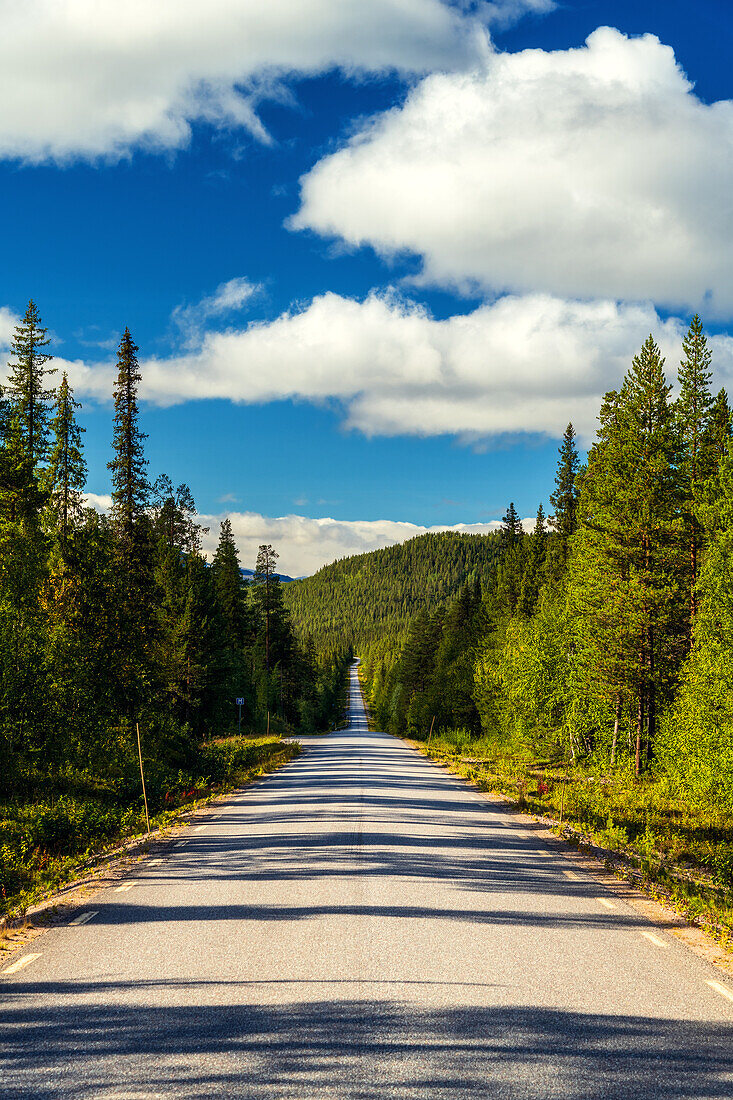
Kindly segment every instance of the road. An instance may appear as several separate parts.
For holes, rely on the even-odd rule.
[[[133,880],[95,894],[79,916],[87,922],[51,929],[28,945],[19,968],[0,977],[0,1097],[18,1097],[135,1100],[152,1097],[373,1100],[604,1098],[733,1098],[733,984],[577,865],[558,842],[539,839],[533,826],[386,735],[369,732],[353,672],[350,727],[312,742],[299,759],[202,815],[183,843],[137,865]]]

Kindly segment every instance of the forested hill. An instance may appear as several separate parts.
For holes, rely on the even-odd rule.
[[[485,579],[493,572],[502,548],[500,534],[479,535],[444,532],[419,536],[402,544],[340,560],[324,567],[314,575],[287,585],[282,593],[298,633],[311,635],[319,651],[329,650],[345,642],[353,644],[357,653],[388,633],[392,641],[403,639],[409,619],[422,608],[432,608],[453,595],[466,580]]]

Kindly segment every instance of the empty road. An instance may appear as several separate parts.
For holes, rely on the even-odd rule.
[[[733,984],[571,862],[561,844],[539,840],[537,830],[392,738],[368,731],[354,673],[349,729],[311,742],[300,759],[203,814],[183,842],[136,865],[133,879],[93,895],[74,923],[36,937],[0,977],[0,1098],[18,1097],[135,1100],[152,1097],[373,1100],[596,1098],[733,1098],[733,1000]]]

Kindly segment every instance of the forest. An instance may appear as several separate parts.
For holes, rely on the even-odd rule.
[[[346,642],[361,656],[374,652],[395,651],[406,637],[411,618],[418,609],[433,607],[455,595],[466,580],[489,577],[503,550],[500,534],[489,536],[444,532],[423,535],[387,548],[345,558],[324,566],[312,576],[287,585],[284,591],[285,602],[299,631],[310,637],[318,649],[330,649]]]
[[[376,726],[411,738],[488,787],[498,788],[542,814],[570,819],[607,848],[629,851],[692,910],[700,909],[729,936],[733,925],[733,462],[730,409],[725,391],[711,393],[711,353],[700,318],[695,316],[685,337],[674,398],[659,349],[651,335],[633,361],[619,390],[605,394],[596,437],[582,465],[572,424],[568,426],[561,445],[549,520],[540,506],[533,532],[526,534],[513,505],[509,506],[501,528],[502,549],[489,576],[466,578],[454,599],[416,612],[401,646],[386,638],[364,652],[363,679]]]
[[[279,740],[283,733],[328,729],[341,715],[348,648],[336,645],[317,654],[311,642],[297,639],[275,570],[277,552],[261,545],[252,584],[243,580],[231,525],[224,520],[211,564],[202,556],[202,530],[189,488],[164,474],[149,478],[138,404],[141,376],[134,339],[126,328],[118,347],[109,468],[113,503],[108,516],[85,506],[86,465],[77,402],[66,374],[56,379],[48,333],[32,301],[14,334],[7,386],[0,394],[0,912],[63,877],[76,855],[145,826],[138,751],[139,731],[150,812],[160,822],[179,805],[248,771],[286,758],[298,749]],[[244,698],[241,740],[226,737],[237,732],[236,698]]]

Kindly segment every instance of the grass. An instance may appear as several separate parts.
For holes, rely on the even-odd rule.
[[[55,777],[53,782],[36,777],[35,797],[16,798],[0,803],[0,917],[7,921],[23,918],[31,905],[76,878],[91,859],[147,831],[142,797],[109,790],[91,776],[82,774],[75,777]],[[301,751],[297,743],[286,743],[277,738],[250,738],[228,737],[210,742],[201,747],[195,773],[157,771],[148,787],[151,830],[164,828],[177,820],[185,812],[234,787],[238,787],[294,758]]]
[[[567,769],[563,762],[533,759],[526,751],[499,746],[489,738],[474,738],[460,731],[443,731],[428,744],[413,741],[420,751],[474,782],[480,789],[499,792],[527,812],[547,819],[558,829],[562,819],[564,835],[576,842],[593,844],[617,856],[621,864],[638,871],[644,883],[654,885],[687,919],[706,926],[723,945],[733,950],[733,816],[707,807],[692,806],[675,791],[667,777],[650,775],[637,781],[629,770],[621,769],[605,774],[596,767],[577,766]]]

